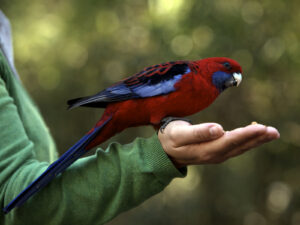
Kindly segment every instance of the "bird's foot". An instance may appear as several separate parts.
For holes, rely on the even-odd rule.
[[[186,118],[176,117],[166,117],[161,120],[161,125],[159,129],[160,129],[160,130],[162,134],[164,130],[170,122],[174,121],[179,120],[185,121],[191,124],[192,124],[191,120]]]

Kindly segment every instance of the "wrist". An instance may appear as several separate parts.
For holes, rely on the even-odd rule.
[[[170,160],[177,169],[179,169],[187,166],[188,164],[185,163],[180,161],[181,160],[178,160],[171,156],[166,153]]]

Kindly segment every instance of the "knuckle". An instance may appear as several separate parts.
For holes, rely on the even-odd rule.
[[[229,149],[234,149],[238,147],[239,147],[240,144],[236,141],[233,140],[228,143]]]
[[[175,150],[179,150],[180,146],[176,141],[171,141],[170,146],[171,148]]]
[[[193,132],[193,136],[196,137],[201,140],[207,140],[209,135],[208,135],[206,131],[197,129],[194,129]]]
[[[177,133],[177,132],[175,128],[174,127],[170,127],[169,129],[169,133],[168,131],[170,138],[170,139],[174,140],[175,139],[176,141]]]
[[[200,157],[202,162],[210,164],[216,164],[224,162],[227,158],[223,155],[217,154],[218,153],[213,153],[209,152],[209,153],[204,154],[203,153],[201,157]]]
[[[199,156],[198,157],[198,161],[203,162],[207,162],[208,163],[214,159],[215,157],[210,153],[204,153]]]
[[[175,139],[177,138],[170,138],[170,144],[173,148],[177,148],[181,146],[179,145],[177,140]]]
[[[262,129],[257,130],[255,133],[255,135],[259,136],[260,135],[264,134],[267,130],[267,126],[265,126],[263,125]]]

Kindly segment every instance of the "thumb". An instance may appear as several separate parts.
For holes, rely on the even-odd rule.
[[[167,129],[170,128],[170,132],[169,134],[174,141],[177,146],[181,146],[198,143],[213,140],[223,136],[224,132],[222,126],[216,123],[204,123],[196,125],[190,125],[179,123],[170,124],[165,128],[165,133],[168,133]]]

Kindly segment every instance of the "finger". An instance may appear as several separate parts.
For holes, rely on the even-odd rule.
[[[228,152],[223,156],[227,159],[240,155],[246,152],[263,144],[267,142],[266,138],[264,136],[262,137],[257,137],[252,140],[249,141],[241,146],[240,148],[234,149],[231,151]]]
[[[224,161],[229,158],[230,155],[225,155],[230,152],[233,152],[232,158],[236,154],[240,154],[249,149],[257,146],[263,143],[267,140],[271,140],[279,138],[279,132],[274,128],[257,124],[255,125],[251,125],[243,128],[239,128],[229,132],[226,132],[226,134],[219,138],[212,141],[199,143],[180,147],[176,153],[176,157],[181,159],[183,165],[193,164],[214,163],[219,163]]]
[[[169,133],[169,134],[173,141],[176,146],[174,147],[177,147],[199,143],[213,140],[220,137],[224,134],[224,131],[221,125],[214,123],[202,123],[204,124],[192,125],[178,125],[170,126],[168,131],[168,127],[166,128],[165,133]],[[179,122],[181,121],[174,121],[174,123]]]
[[[254,138],[265,134],[267,129],[266,130],[266,126],[260,125],[250,125],[243,128],[239,128],[232,131],[227,132],[221,137],[213,141],[196,144],[185,146],[185,152],[189,154],[189,158],[197,158],[200,162],[203,158],[204,161],[208,161],[225,156],[228,152],[238,148],[248,141]]]
[[[217,144],[220,152],[224,152],[225,153],[234,149],[240,148],[243,144],[253,139],[261,136],[266,134],[267,130],[267,127],[263,125],[259,124],[254,124],[256,125],[249,125],[245,127],[236,129],[225,133],[224,138],[215,144]]]
[[[280,136],[279,132],[275,128],[271,127],[267,127],[266,133],[265,134],[254,138],[246,142],[237,148],[229,152],[224,156],[227,158],[234,157],[243,153],[251,149],[259,146],[265,143],[279,138]]]

